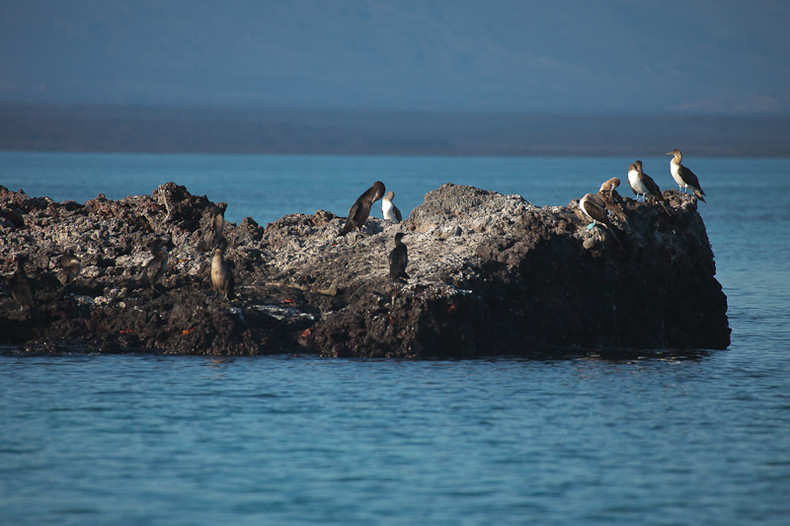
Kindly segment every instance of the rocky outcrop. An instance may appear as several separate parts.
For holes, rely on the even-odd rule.
[[[338,236],[344,220],[326,211],[286,216],[263,228],[247,217],[239,225],[227,223],[221,234],[227,241],[226,259],[232,264],[237,294],[227,301],[209,289],[211,249],[219,236],[213,219],[226,208],[168,182],[151,194],[112,201],[101,196],[85,203],[51,201],[0,188],[0,250],[6,279],[11,277],[13,255],[25,252],[39,307],[37,313],[17,305],[6,290],[0,294],[0,345],[39,351],[154,352],[174,354],[253,354],[309,352],[330,356],[426,358],[516,354],[529,355],[542,350],[694,348],[723,349],[729,345],[726,299],[716,278],[713,255],[694,198],[667,190],[667,207],[625,199],[623,206],[628,221],[615,236],[598,226],[590,230],[577,215],[577,204],[538,208],[521,198],[449,183],[429,193],[405,222],[398,224],[370,217],[362,232]],[[163,240],[171,256],[163,281],[153,288],[141,279],[142,268],[151,257],[148,248],[155,239]],[[387,257],[396,232],[403,231],[409,252],[408,281],[390,281]],[[59,280],[58,258],[68,251],[82,259],[83,272],[64,287]]]

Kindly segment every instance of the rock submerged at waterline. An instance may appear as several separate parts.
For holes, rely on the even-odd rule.
[[[626,199],[623,205],[629,224],[615,236],[599,226],[591,229],[577,216],[578,200],[566,206],[536,207],[522,198],[449,183],[431,191],[403,224],[370,217],[361,231],[339,236],[345,220],[325,211],[284,216],[263,228],[250,218],[224,225],[225,259],[233,269],[236,295],[226,300],[211,289],[209,274],[217,237],[215,217],[227,206],[189,193],[185,187],[167,182],[150,195],[108,200],[102,195],[83,204],[32,197],[0,187],[0,263],[5,281],[12,275],[14,254],[27,254],[27,274],[34,284],[40,313],[35,317],[18,306],[6,289],[0,292],[0,345],[36,352],[148,352],[168,354],[244,355],[298,352],[337,357],[453,358],[511,354],[529,355],[548,349],[578,353],[580,349],[724,349],[730,344],[726,298],[715,278],[714,257],[694,198],[672,191],[665,192],[669,213],[651,204]],[[168,268],[155,289],[142,280],[142,269],[151,258],[150,245],[159,238],[169,253]],[[403,231],[408,249],[408,281],[392,282],[387,259],[396,233]],[[68,252],[82,261],[81,273],[65,286],[58,279],[58,259]]]

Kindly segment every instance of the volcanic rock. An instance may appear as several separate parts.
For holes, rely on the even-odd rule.
[[[134,196],[115,201],[100,196],[83,204],[35,198],[0,187],[0,264],[6,279],[11,275],[14,254],[28,255],[27,272],[35,284],[40,312],[36,317],[17,305],[8,293],[0,290],[0,346],[39,352],[145,352],[173,354],[243,355],[295,352],[337,357],[450,358],[513,354],[529,356],[543,351],[574,352],[613,349],[722,349],[730,345],[726,298],[715,278],[714,257],[694,197],[667,190],[667,209],[625,198],[626,225],[613,218],[619,242],[600,225],[590,229],[578,215],[578,200],[566,206],[536,207],[517,195],[506,196],[472,187],[447,184],[429,193],[403,224],[369,218],[362,231],[338,236],[345,220],[325,211],[285,216],[263,228],[249,217],[216,233],[214,220],[227,206],[189,193],[185,187],[167,182],[148,196]],[[228,301],[210,290],[209,272],[213,245],[220,234],[227,240],[226,260],[233,266],[237,294]],[[141,280],[142,269],[151,256],[148,247],[159,238],[170,253],[168,270],[155,290]],[[409,281],[390,281],[387,258],[395,233],[402,231],[409,251]],[[57,279],[59,256],[69,252],[82,260],[83,271],[65,287]]]

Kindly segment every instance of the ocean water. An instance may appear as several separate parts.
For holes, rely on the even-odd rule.
[[[699,205],[716,256],[717,276],[728,296],[732,343],[727,351],[694,350],[609,361],[588,353],[570,357],[425,362],[323,359],[305,356],[234,358],[75,355],[51,357],[0,354],[0,524],[752,524],[789,524],[790,512],[790,159],[696,159],[688,153],[686,162],[700,177],[710,203]],[[396,193],[395,202],[406,215],[428,191],[447,181],[521,195],[537,205],[568,203],[615,175],[625,182],[626,158],[487,158],[44,154],[0,152],[0,184],[36,196],[83,201],[103,192],[110,198],[149,192],[171,180],[215,201],[227,201],[229,221],[251,216],[263,225],[287,213],[326,209],[342,216],[359,194],[378,178]],[[643,158],[646,170],[662,188],[673,188],[666,157]]]

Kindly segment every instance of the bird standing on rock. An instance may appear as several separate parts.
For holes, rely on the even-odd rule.
[[[407,246],[401,241],[405,234],[400,232],[394,236],[395,245],[394,249],[389,254],[388,259],[390,266],[389,277],[394,281],[400,281],[409,279],[409,277],[405,270],[408,263],[408,259]]]
[[[646,199],[650,197],[658,200],[662,200],[661,190],[652,178],[643,172],[642,161],[638,160],[629,165],[628,178],[629,184],[637,197],[642,196]]]
[[[616,189],[620,184],[620,178],[614,177],[602,183],[602,184],[596,196],[602,201],[606,209],[616,216],[622,224],[627,224],[627,217],[622,207],[622,198]]]
[[[670,162],[670,172],[673,178],[680,188],[684,193],[690,188],[695,196],[701,201],[706,202],[704,197],[706,194],[701,188],[698,178],[690,169],[682,165],[682,153],[678,148],[671,151],[665,155],[673,155],[673,158]]]
[[[619,239],[613,229],[609,220],[603,203],[597,197],[590,193],[586,193],[579,202],[579,207],[585,216],[592,221],[587,227],[589,231],[597,224],[601,224],[611,232],[613,237],[619,242]]]
[[[144,277],[148,282],[152,290],[156,290],[155,285],[162,277],[166,270],[169,257],[167,250],[164,247],[162,241],[158,239],[152,243],[150,250],[153,256],[153,258],[145,265],[144,272]]]
[[[393,191],[388,191],[382,199],[382,214],[385,219],[397,222],[402,222],[402,215],[399,209],[394,205],[392,201],[395,195]]]
[[[342,237],[356,228],[361,231],[362,227],[369,216],[372,204],[383,196],[385,192],[385,185],[380,181],[375,181],[371,187],[359,197],[349,210],[348,217],[344,226],[340,233]]]
[[[211,285],[214,290],[221,294],[227,299],[233,295],[233,287],[234,283],[233,276],[229,265],[224,259],[224,253],[227,245],[224,239],[221,239],[215,248],[211,266]]]

